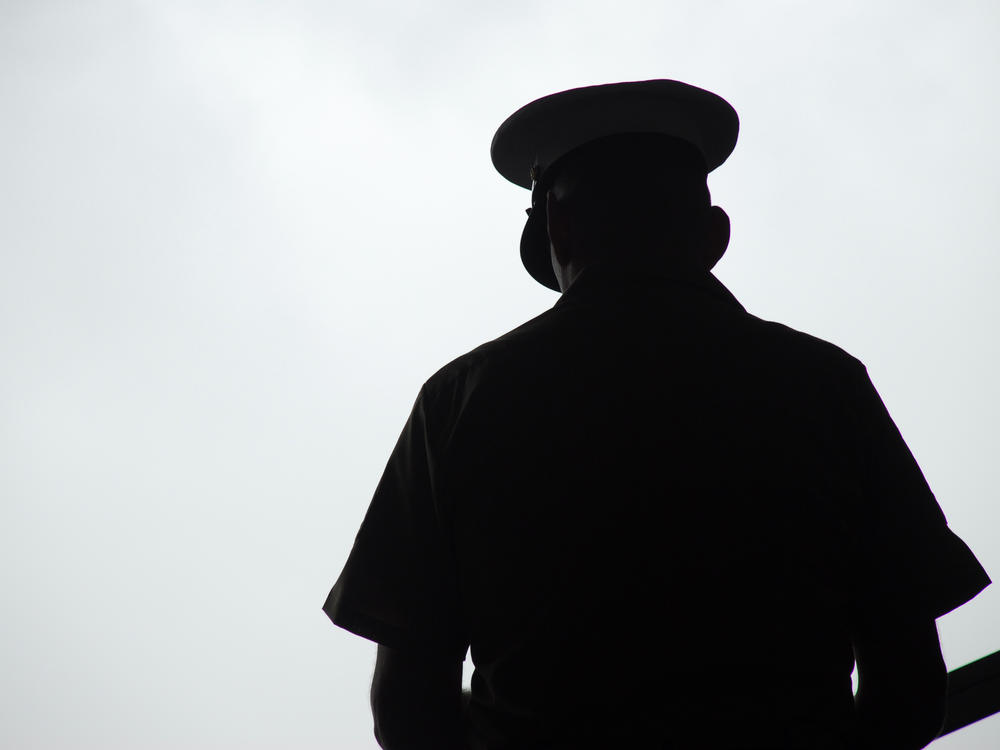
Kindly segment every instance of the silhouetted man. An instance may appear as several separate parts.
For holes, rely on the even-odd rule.
[[[934,738],[943,720],[946,676],[934,619],[969,600],[990,582],[973,555],[952,531],[860,362],[833,345],[750,315],[710,272],[729,244],[729,219],[710,199],[705,179],[734,149],[739,123],[734,109],[714,94],[673,81],[648,81],[570,90],[532,102],[502,123],[491,146],[494,165],[508,179],[533,191],[521,247],[522,263],[538,282],[563,294],[551,310],[444,366],[424,384],[391,457],[345,567],[324,607],[334,623],[379,643],[371,697],[377,740],[386,748],[919,748]],[[461,696],[462,663],[470,646],[474,667],[471,695]],[[850,677],[856,657],[861,687],[855,701]]]

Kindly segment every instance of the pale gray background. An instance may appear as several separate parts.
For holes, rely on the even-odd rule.
[[[997,167],[998,6],[993,2],[458,2],[65,2],[4,0],[0,6],[0,494],[0,745],[12,748],[373,748],[366,696],[375,645],[332,627],[319,608],[342,564],[387,457],[421,383],[443,363],[548,308],[557,298],[524,274],[515,251],[529,195],[494,174],[487,153],[494,129],[513,110],[537,96],[578,85],[655,77],[678,78],[717,91],[732,102],[743,119],[738,150],[710,180],[715,199],[733,218],[733,242],[717,272],[751,311],[834,341],[864,360],[953,525],[997,577],[998,355]],[[1000,593],[993,587],[938,624],[951,668],[1000,648]],[[997,717],[935,745],[959,749],[1000,747]],[[620,644],[622,658],[641,659],[636,644]]]

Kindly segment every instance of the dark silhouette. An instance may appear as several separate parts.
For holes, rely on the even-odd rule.
[[[713,94],[677,82],[653,81],[572,90],[528,104],[500,126],[491,151],[500,173],[532,191],[532,207],[520,246],[525,267],[538,282],[563,293],[552,309],[445,366],[424,383],[325,610],[335,623],[380,644],[371,694],[376,736],[384,748],[918,748],[930,741],[943,726],[946,680],[934,619],[975,596],[990,581],[970,551],[952,531],[861,363],[832,344],[752,316],[710,272],[729,243],[729,217],[711,202],[705,177],[732,152],[739,123],[731,106]],[[461,664],[470,645],[474,667],[471,694],[461,695]],[[857,657],[861,689],[855,700],[849,677]]]

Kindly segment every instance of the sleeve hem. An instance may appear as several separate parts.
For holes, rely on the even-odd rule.
[[[464,644],[460,647],[439,642],[415,638],[406,630],[370,616],[359,609],[345,606],[342,600],[334,600],[331,596],[322,608],[333,624],[363,638],[394,649],[423,651],[442,654],[447,658],[464,662],[468,649],[468,644]]]

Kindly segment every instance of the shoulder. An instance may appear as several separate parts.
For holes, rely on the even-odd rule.
[[[427,397],[438,397],[446,392],[481,381],[488,371],[492,373],[509,371],[538,361],[546,351],[550,351],[556,334],[556,330],[567,316],[564,310],[551,308],[496,338],[486,342],[458,356],[441,367],[424,382],[423,391]]]
[[[771,359],[793,373],[818,377],[825,373],[829,376],[844,378],[852,380],[867,379],[866,367],[858,358],[834,343],[777,322],[764,320],[750,314],[745,314],[742,326],[744,335],[758,347],[761,356]]]
[[[593,327],[608,324],[597,308],[555,306],[507,332],[468,351],[446,363],[425,381],[421,393],[424,399],[437,404],[437,408],[459,407],[472,391],[492,385],[505,391],[527,385],[547,371],[599,353]],[[781,323],[764,320],[740,309],[718,317],[699,334],[711,340],[710,346],[716,353],[707,356],[729,361],[745,371],[754,370],[759,375],[770,374],[776,380],[795,385],[795,390],[834,387],[838,391],[855,393],[868,382],[866,367],[859,359],[835,344]],[[650,332],[639,331],[619,338],[630,340]],[[603,339],[615,338],[613,331]],[[628,340],[619,346],[629,346]]]

